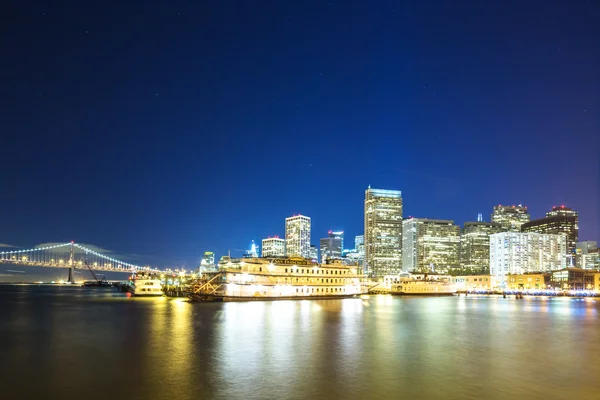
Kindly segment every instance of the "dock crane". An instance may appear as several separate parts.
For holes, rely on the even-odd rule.
[[[93,281],[84,281],[83,284],[84,287],[112,287],[112,284],[106,280],[106,279],[103,275],[101,279],[98,278],[98,277],[91,267],[90,266],[88,261],[84,257],[83,261],[86,266],[91,273],[94,279]]]

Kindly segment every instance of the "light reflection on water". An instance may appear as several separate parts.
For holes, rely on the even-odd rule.
[[[536,297],[521,299],[479,296],[435,298],[376,296],[339,300],[191,304],[179,299],[150,299],[128,298],[117,292],[72,288],[23,287],[0,287],[0,390],[4,393],[20,393],[21,398],[101,399],[116,397],[136,399],[172,398],[183,399],[305,399],[413,398],[418,399],[597,399],[600,391],[600,334],[598,329],[600,300]]]

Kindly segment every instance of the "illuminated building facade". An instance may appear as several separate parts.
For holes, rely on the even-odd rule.
[[[591,270],[600,270],[600,249],[598,249],[596,241],[586,241],[582,242],[578,242],[576,245],[576,265],[582,269]]]
[[[311,228],[311,221],[310,217],[299,215],[286,218],[286,256],[300,256],[308,259],[311,257],[310,250]]]
[[[566,268],[561,270],[551,272],[551,285],[555,288],[561,290],[594,290],[595,288],[596,275],[598,274],[579,268]]]
[[[396,275],[401,271],[402,253],[402,221],[403,203],[401,191],[393,190],[373,189],[369,188],[365,191],[364,214],[364,236],[365,258],[364,264],[365,274],[373,277],[382,278],[386,275]]]
[[[203,256],[201,263],[203,265],[215,265],[215,256],[213,252],[206,251]]]
[[[200,263],[200,269],[201,271],[205,271],[210,270],[215,268],[215,256],[213,252],[206,251],[204,254],[202,259]]]
[[[328,259],[338,259],[342,257],[343,245],[343,240],[344,232],[342,231],[335,232],[330,230],[328,233],[328,237],[320,239],[320,250],[322,262]]]
[[[600,293],[600,273],[593,273],[589,275],[593,276],[592,277],[592,285],[591,290],[595,291],[596,293]]]
[[[567,236],[567,250],[566,254],[570,256],[569,265],[575,264],[576,245],[578,241],[578,212],[570,208],[563,206],[559,207],[553,207],[552,211],[548,212],[544,218],[534,220],[527,223],[523,224],[521,228],[522,232],[529,232],[553,234],[563,234]]]
[[[495,276],[499,284],[506,284],[508,274],[521,274],[535,272],[546,272],[566,268],[566,259],[564,255],[566,251],[566,235],[531,233],[503,232],[490,235],[490,273]]]
[[[403,221],[403,270],[409,272],[448,272],[449,270],[459,268],[460,240],[460,227],[456,225],[450,220],[441,220],[422,218],[409,218]]]
[[[310,257],[309,257],[311,260],[318,261],[318,250],[316,246],[312,245],[310,245],[310,247],[309,251]]]
[[[364,246],[364,235],[359,235],[355,236],[355,251],[360,254],[364,254],[365,251]]]
[[[500,224],[484,222],[466,222],[461,233],[460,264],[461,268],[471,270],[480,273],[489,273],[489,264],[490,244],[489,235],[502,232],[503,228]]]
[[[549,284],[551,275],[542,273],[528,273],[526,274],[513,274],[507,276],[506,284],[509,289],[514,290],[524,290],[547,289]]]
[[[456,276],[451,279],[456,284],[457,290],[462,291],[477,291],[475,290],[488,291],[493,290],[496,286],[496,281],[494,276],[488,275],[470,275],[466,276]]]
[[[499,224],[503,227],[505,231],[516,232],[520,232],[523,224],[530,221],[530,216],[526,207],[521,205],[517,206],[507,206],[499,205],[494,207],[491,217],[491,222]]]
[[[270,237],[262,240],[262,250],[261,257],[280,257],[285,255],[285,240],[278,237],[279,236]]]

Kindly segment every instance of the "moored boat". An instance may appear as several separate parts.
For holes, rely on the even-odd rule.
[[[110,288],[115,286],[110,282],[109,282],[104,279],[102,280],[88,281],[84,281],[82,284],[83,287],[93,287]]]
[[[441,276],[428,276],[426,273],[424,276],[408,277],[403,277],[391,286],[391,294],[395,295],[424,296],[453,296],[457,291],[456,286],[449,277]]]
[[[135,296],[152,296],[154,297],[163,296],[163,291],[161,281],[157,276],[145,274],[139,275],[134,275],[131,280],[129,286],[129,291]]]
[[[191,298],[196,300],[215,299],[227,301],[294,299],[335,298],[350,297],[365,293],[362,278],[356,265],[347,265],[337,260],[324,264],[320,264],[315,261],[298,257],[262,258],[258,257],[234,259],[224,257],[219,263],[218,271],[205,274],[197,281],[192,290]]]

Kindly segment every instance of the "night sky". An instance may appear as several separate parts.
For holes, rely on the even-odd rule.
[[[599,188],[600,120],[600,4],[597,0],[541,1],[302,1],[171,1],[156,5],[124,4],[120,2],[15,2],[3,12],[0,28],[0,109],[0,243],[26,247],[46,242],[75,241],[97,245],[139,264],[195,266],[206,249],[222,256],[230,248],[234,255],[267,235],[284,235],[284,217],[300,213],[313,218],[313,245],[331,229],[345,231],[348,244],[363,231],[363,203],[366,186],[403,190],[405,216],[453,219],[460,224],[475,220],[480,211],[488,221],[494,204],[527,204],[534,218],[543,216],[553,205],[565,204],[580,211],[580,240],[600,240]]]

